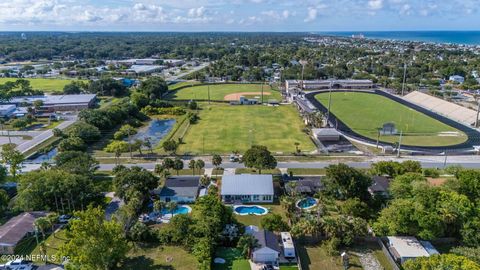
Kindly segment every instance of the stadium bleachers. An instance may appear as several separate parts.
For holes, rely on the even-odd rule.
[[[476,120],[476,111],[464,107],[444,100],[439,98],[428,95],[417,91],[414,91],[402,97],[407,101],[422,107],[451,119],[457,121],[466,125],[474,125]]]

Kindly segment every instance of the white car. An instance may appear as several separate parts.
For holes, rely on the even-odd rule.
[[[32,262],[27,261],[19,259],[11,261],[10,261],[5,264],[4,263],[4,268],[10,270],[33,270],[34,268]]]

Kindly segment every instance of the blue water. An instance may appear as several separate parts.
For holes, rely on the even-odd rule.
[[[311,207],[317,204],[316,200],[313,198],[310,197],[306,198],[302,200],[298,203],[298,206],[303,209]]]
[[[450,43],[457,44],[476,45],[480,45],[480,31],[367,31],[365,32],[325,32],[317,33],[323,35],[344,36],[349,37],[353,35],[363,34],[366,38],[377,39],[387,39],[407,41],[414,41],[438,43]]]
[[[239,214],[256,214],[261,215],[266,213],[266,210],[257,206],[241,206],[236,208],[235,207],[235,212]]]
[[[42,154],[38,154],[27,160],[30,162],[39,164],[45,162],[51,162],[57,154],[58,153],[58,149],[56,148],[54,148],[52,149],[46,153]]]
[[[174,126],[176,121],[174,119],[170,119],[164,120],[154,119],[156,120],[152,120],[148,127],[143,129],[140,129],[136,135],[132,136],[132,140],[136,139],[140,139],[143,140],[148,137],[150,137],[150,140],[152,144],[152,146],[154,146],[160,142],[171,130]]]
[[[173,212],[174,215],[179,214],[188,214],[190,209],[184,206],[178,206]],[[172,212],[170,210],[166,209],[162,209],[161,214],[163,215],[168,214],[172,214]]]

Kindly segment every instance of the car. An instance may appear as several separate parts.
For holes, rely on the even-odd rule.
[[[59,216],[58,221],[60,223],[65,224],[63,223],[68,223],[69,221],[72,217],[73,216],[69,215],[64,214],[64,215]]]
[[[33,262],[20,259],[15,259],[17,260],[10,261],[4,264],[3,267],[8,270],[33,270],[34,268],[32,263]]]

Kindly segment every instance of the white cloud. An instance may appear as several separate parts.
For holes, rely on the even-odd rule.
[[[383,0],[369,0],[368,3],[368,7],[373,10],[378,10],[383,8]]]
[[[318,14],[318,10],[316,8],[310,7],[309,7],[307,12],[307,16],[304,20],[304,22],[312,22],[312,21],[316,20]]]
[[[205,7],[202,6],[198,8],[193,8],[188,11],[188,15],[191,17],[203,17],[205,14]]]

